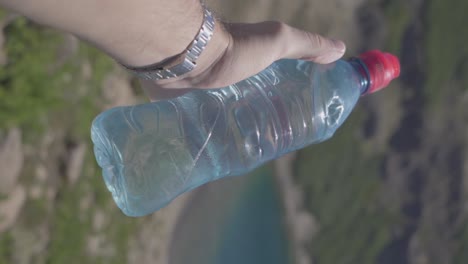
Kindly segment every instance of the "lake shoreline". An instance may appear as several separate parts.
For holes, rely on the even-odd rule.
[[[313,263],[313,259],[309,252],[308,246],[319,230],[319,226],[318,222],[313,215],[308,212],[304,207],[303,196],[303,192],[300,187],[295,183],[293,165],[297,155],[295,151],[280,158],[274,161],[274,175],[276,184],[275,185],[281,198],[284,215],[289,244],[289,250],[293,259],[289,262],[300,264],[309,264]]]

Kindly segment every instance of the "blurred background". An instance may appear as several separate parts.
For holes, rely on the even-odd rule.
[[[468,31],[464,28],[468,23],[468,0],[210,0],[207,4],[227,21],[255,22],[265,20],[281,20],[294,26],[344,40],[350,56],[375,47],[399,55],[402,67],[401,77],[386,90],[362,99],[350,118],[331,140],[305,149],[264,166],[250,175],[223,180],[207,185],[179,198],[162,210],[144,218],[128,218],[118,210],[105,187],[93,156],[89,132],[92,119],[104,109],[146,101],[136,81],[100,52],[71,36],[42,27],[6,11],[0,11],[0,263],[205,263],[351,264],[360,263],[397,264],[468,263],[468,159],[467,155],[468,101]]]

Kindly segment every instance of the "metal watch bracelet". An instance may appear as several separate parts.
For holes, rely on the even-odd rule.
[[[215,24],[215,20],[211,12],[206,8],[204,8],[204,16],[203,23],[197,35],[184,52],[178,55],[176,60],[172,61],[169,65],[164,65],[164,62],[141,67],[131,67],[124,65],[123,66],[138,77],[147,80],[157,80],[173,78],[183,75],[193,70],[196,66],[196,62],[199,57],[211,39],[214,31]]]

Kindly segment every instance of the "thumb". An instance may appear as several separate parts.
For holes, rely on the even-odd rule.
[[[283,41],[287,40],[287,42],[282,45],[286,45],[285,52],[281,57],[293,59],[301,59],[313,61],[321,64],[325,64],[333,62],[341,58],[344,54],[346,50],[345,44],[341,41],[324,37],[318,34],[301,30],[285,25],[284,33],[279,36],[279,47]]]
[[[254,24],[231,24],[227,27],[239,46],[243,49],[247,46],[251,46],[248,50],[255,50],[267,52],[274,56],[275,60],[283,58],[296,59],[303,59],[325,64],[335,61],[342,57],[346,49],[345,45],[342,41],[330,39],[317,34],[301,30],[290,26],[284,23],[277,21],[268,21]]]
[[[228,24],[223,24],[221,36],[226,36],[226,45],[219,57],[213,59],[209,65],[195,74],[166,82],[167,80],[142,82],[145,91],[149,91],[150,98],[170,97],[182,94],[188,90],[174,92],[172,88],[220,88],[236,83],[260,72],[277,60],[284,58],[309,60],[318,63],[324,64],[333,62],[343,56],[346,48],[343,42],[326,38],[314,33],[306,32],[277,21],[269,21],[252,24],[244,24],[240,23]]]
[[[312,33],[295,28],[281,22],[272,21],[252,24],[245,24],[241,23],[227,24],[225,26],[232,39],[228,48],[221,60],[211,69],[210,76],[202,81],[199,86],[208,88],[221,87],[231,84],[260,72],[275,61],[283,58],[308,60],[322,64],[330,63],[337,60],[342,57],[346,49],[345,44],[341,41],[334,40]]]
[[[297,59],[303,59],[325,64],[335,61],[342,57],[346,50],[346,46],[342,41],[330,39],[317,34],[301,30],[290,26],[284,23],[276,21],[269,21],[253,24],[232,24],[228,25],[228,29],[233,37],[238,47],[246,53],[256,51],[258,55],[269,52],[275,61],[282,58]]]

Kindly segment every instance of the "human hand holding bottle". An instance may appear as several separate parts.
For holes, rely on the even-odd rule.
[[[171,101],[162,100],[160,104],[111,110],[97,120],[93,136],[98,163],[103,169],[106,185],[113,194],[115,200],[126,214],[136,216],[150,213],[165,205],[179,194],[216,178],[241,174],[271,159],[309,144],[323,140],[330,136],[346,117],[352,107],[343,108],[332,100],[326,118],[337,117],[323,126],[316,123],[310,118],[323,108],[302,108],[300,117],[293,111],[294,107],[308,105],[314,97],[305,97],[302,91],[311,91],[307,83],[309,73],[317,72],[309,65],[301,65],[303,73],[299,79],[301,85],[297,89],[288,81],[291,76],[280,77],[280,84],[273,80],[282,74],[291,72],[298,60],[270,68],[260,75],[262,84],[267,84],[272,89],[269,94],[261,91],[252,78],[224,96],[232,103],[228,106],[218,103],[216,93],[196,93]],[[161,61],[181,53],[192,40],[201,24],[203,9],[197,0],[140,0],[134,1],[116,0],[112,1],[82,0],[77,5],[74,1],[30,0],[0,0],[0,4],[17,12],[26,15],[37,22],[70,32],[95,45],[124,65],[139,67]],[[346,49],[342,41],[335,41],[273,21],[254,24],[223,24],[218,21],[212,38],[199,58],[195,69],[184,75],[166,80],[156,80],[142,81],[146,93],[152,101],[178,96],[194,89],[226,87],[257,74],[273,62],[283,58],[309,60],[317,63],[326,64],[339,59]],[[360,89],[354,89],[349,100],[354,104],[360,93]],[[127,114],[137,117],[129,127],[124,121]],[[295,100],[285,100],[281,94],[289,94]],[[229,135],[238,135],[234,145]],[[320,95],[321,101],[331,99],[327,96]],[[134,109],[142,110],[145,114],[138,115]],[[237,101],[239,95],[247,99],[243,101]],[[248,108],[241,107],[246,101]],[[161,177],[155,172],[164,172]],[[226,158],[228,154],[238,156]],[[217,133],[224,130],[230,133]]]
[[[203,8],[198,0],[137,0],[133,1],[123,0],[104,1],[94,0],[75,1],[71,0],[56,1],[50,0],[0,0],[0,6],[21,14],[39,23],[71,33],[93,44],[123,64],[131,66],[143,66],[159,62],[182,52],[193,39],[199,29],[203,19]],[[320,63],[329,63],[340,58],[345,53],[345,45],[340,41],[336,41],[308,32],[297,29],[280,22],[272,21],[253,24],[244,24],[240,23],[224,24],[217,20],[213,37],[201,55],[194,70],[178,78],[159,81],[143,81],[142,86],[151,100],[156,100],[180,95],[193,88],[215,88],[222,87],[235,83],[259,72],[275,61],[282,58],[305,59]]]

